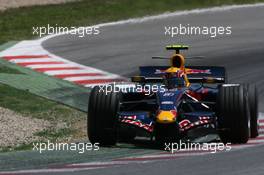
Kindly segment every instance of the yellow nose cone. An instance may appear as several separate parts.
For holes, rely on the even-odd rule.
[[[176,116],[170,111],[160,111],[160,112],[157,117],[157,120],[155,120],[159,123],[172,123],[176,121]]]

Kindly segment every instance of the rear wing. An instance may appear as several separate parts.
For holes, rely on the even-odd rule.
[[[224,67],[212,66],[186,66],[186,70],[188,78],[191,83],[226,83],[227,81],[226,75],[226,71]],[[132,81],[139,82],[158,82],[162,81],[162,77],[165,71],[165,70],[169,68],[169,66],[144,66],[139,68],[140,70],[140,75],[136,77],[138,78],[133,79],[132,77]]]

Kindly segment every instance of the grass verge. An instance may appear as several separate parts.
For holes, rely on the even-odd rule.
[[[23,74],[23,73],[15,69],[10,68],[5,66],[1,64],[0,65],[0,73],[13,74]]]
[[[70,142],[76,140],[82,139],[86,139],[85,125],[86,121],[86,114],[77,110],[57,103],[38,96],[32,94],[26,91],[16,89],[12,87],[2,84],[0,84],[0,103],[2,107],[9,109],[18,113],[25,117],[29,117],[47,120],[51,122],[51,126],[47,129],[36,133],[33,135],[39,137],[41,142],[45,142],[48,140],[52,142]],[[0,152],[3,152],[17,150],[32,149],[32,143],[30,144],[20,144],[14,147],[0,147]]]
[[[201,1],[193,0],[150,0],[108,0],[81,0],[83,1],[56,5],[37,6],[29,7],[25,7],[17,9],[10,9],[0,13],[0,44],[12,40],[19,40],[30,39],[37,36],[32,35],[33,30],[32,27],[36,27],[47,26],[48,23],[52,26],[63,26],[67,27],[76,26],[86,26],[88,25],[118,20],[162,13],[168,11],[185,10],[190,9],[225,5],[264,2],[264,0],[205,0]]]
[[[2,84],[0,84],[0,103],[2,107],[7,108],[11,110],[19,113],[25,116],[29,115],[30,116],[34,118],[44,119],[47,120],[52,121],[56,121],[60,120],[64,122],[68,122],[72,121],[72,119],[84,114],[83,112],[80,112],[74,109],[57,103],[38,96],[37,96],[26,91],[16,89],[6,85]]]

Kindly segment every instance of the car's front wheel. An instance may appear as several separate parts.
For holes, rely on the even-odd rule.
[[[117,130],[118,118],[117,113],[119,109],[120,104],[120,100],[121,94],[116,92],[106,93],[98,87],[97,86],[92,89],[92,90],[90,94],[88,107],[87,130],[89,139],[91,143],[99,143],[100,145],[107,146],[115,145],[117,141]]]
[[[238,86],[233,86],[226,85],[219,87],[219,92],[217,100],[217,111],[219,130],[219,135],[221,139],[224,143],[247,143],[250,136],[250,121],[249,106],[247,90],[240,85]]]

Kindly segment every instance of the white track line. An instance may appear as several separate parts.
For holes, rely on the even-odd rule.
[[[88,83],[90,84],[85,84],[82,86],[91,88],[93,87],[96,86],[104,86],[110,83],[95,83],[97,84],[93,83]]]
[[[88,76],[74,77],[64,78],[64,80],[70,81],[74,81],[87,80],[102,79],[102,80],[105,79],[117,79],[121,76],[113,75],[109,75],[105,76]]]
[[[52,58],[32,58],[28,59],[14,59],[10,60],[10,62],[15,63],[26,63],[35,62],[33,63],[42,62],[47,62],[56,61]]]
[[[182,153],[178,152],[173,154],[172,153],[164,154],[160,154],[148,155],[136,157],[133,157],[125,158],[125,160],[142,159],[149,159],[147,158],[151,159],[160,158],[175,157],[191,156],[196,156],[201,155],[210,154],[210,152],[204,152],[196,151],[198,152],[193,152],[187,153],[189,152]]]
[[[31,65],[29,65],[25,66],[32,69],[43,68],[57,68],[58,67],[59,68],[66,67],[64,68],[69,67],[76,67],[76,65],[74,64],[70,64],[66,63],[64,64],[45,64]]]
[[[90,70],[83,69],[81,70],[63,70],[49,71],[45,72],[46,74],[54,76],[55,75],[65,75],[72,74],[87,73],[95,73],[93,72],[88,71]]]

